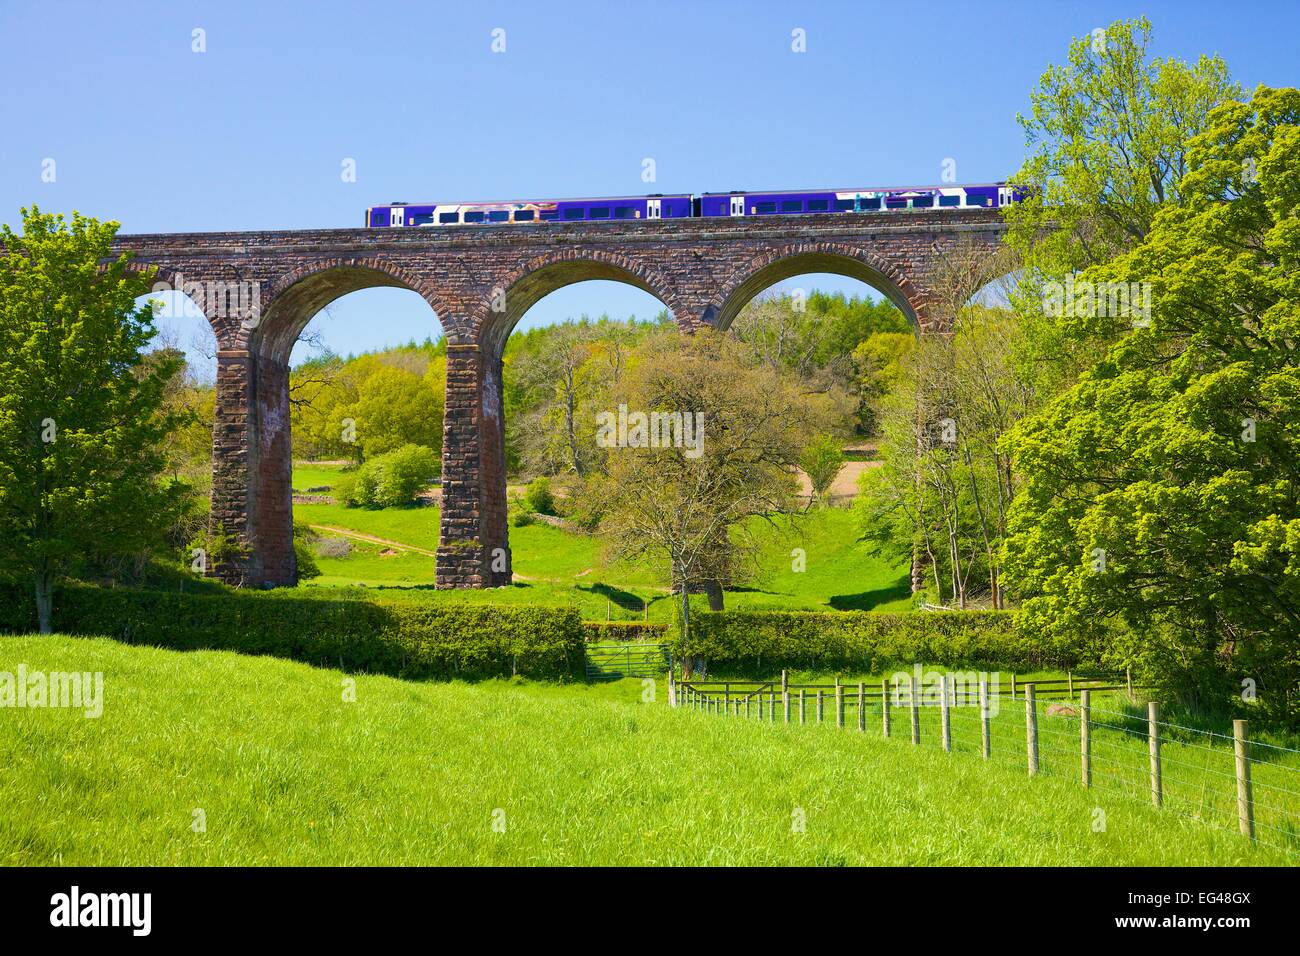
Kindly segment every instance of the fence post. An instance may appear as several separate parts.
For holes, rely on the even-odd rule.
[[[1031,682],[1024,685],[1026,708],[1026,729],[1028,774],[1032,776],[1038,774],[1038,761],[1039,755],[1036,704],[1036,686]]]
[[[858,728],[860,732],[865,732],[865,686],[863,682],[859,682],[858,687]]]
[[[730,683],[724,683],[724,714],[730,709],[731,700]]]
[[[781,677],[782,686],[781,690],[785,723],[790,723],[790,702],[788,686],[788,676],[787,671],[783,668]]]
[[[911,722],[911,741],[913,745],[919,745],[920,741],[919,712],[919,705],[917,697],[917,685],[915,676],[914,675],[909,678],[910,684],[909,703]]]
[[[987,678],[981,678],[979,686],[979,698],[981,733],[981,746],[982,756],[987,760],[990,756],[991,749],[988,699],[988,687]]]
[[[843,688],[840,682],[840,679],[837,675],[835,688],[836,698],[837,729],[843,729],[844,725],[844,703]]]
[[[950,752],[951,746],[949,687],[948,675],[940,675],[941,717],[941,734],[942,746],[945,751]]]
[[[1234,720],[1233,724],[1236,771],[1238,815],[1240,831],[1251,839],[1255,840],[1255,826],[1250,764],[1248,732],[1248,720]]]
[[[671,708],[677,708],[677,698],[675,684],[673,674],[670,668],[668,675],[667,685],[669,704]]]
[[[802,726],[806,721],[806,711],[805,690],[800,687],[799,694],[799,722]]]
[[[1010,689],[1011,691],[1010,695],[1012,700],[1016,699],[1016,676],[1013,672],[1011,675],[1011,685]]]
[[[1126,677],[1127,695],[1131,701],[1133,697],[1133,689],[1131,672],[1131,668],[1126,666]]]
[[[750,701],[751,699],[748,695],[745,699],[745,717],[748,718],[751,716],[750,705]]]
[[[881,681],[882,705],[882,734],[884,738],[890,738],[890,711],[889,688],[889,680],[886,678]]]
[[[1161,764],[1160,759],[1160,739],[1158,722],[1159,714],[1159,705],[1152,700],[1148,705],[1148,729],[1150,764],[1151,788],[1153,805],[1158,808],[1162,806]]]
[[[818,689],[816,696],[816,707],[817,723],[819,724],[823,722],[824,714],[824,706],[823,693],[821,689]]]
[[[1090,692],[1087,688],[1080,691],[1080,724],[1081,766],[1081,780],[1083,788],[1091,788],[1091,748],[1090,725]]]
[[[769,720],[775,723],[776,717],[776,697],[775,690],[769,686]]]

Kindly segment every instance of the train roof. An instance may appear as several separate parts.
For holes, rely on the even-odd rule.
[[[831,192],[850,193],[903,192],[913,190],[924,190],[966,188],[994,188],[1010,185],[1004,181],[987,183],[950,183],[935,185],[855,187],[851,188],[839,187],[774,190],[757,189],[753,190],[738,190],[718,192],[703,192],[700,196],[759,195],[800,195],[810,193],[827,193]]]

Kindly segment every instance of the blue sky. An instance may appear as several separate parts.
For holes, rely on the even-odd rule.
[[[1015,119],[1045,67],[1063,61],[1068,40],[1119,18],[1144,13],[1154,22],[1156,55],[1187,58],[1218,52],[1244,87],[1296,85],[1300,2],[989,3],[713,2],[588,3],[178,2],[63,3],[4,0],[0,4],[0,53],[9,86],[0,106],[0,221],[15,222],[23,204],[118,219],[126,232],[280,229],[360,226],[366,206],[394,200],[451,200],[935,182],[949,157],[962,183],[1003,179],[1019,165],[1024,139]],[[372,289],[340,300],[318,323],[327,344],[345,354],[437,332],[436,320],[414,293]],[[659,303],[637,290],[611,283],[583,283],[548,296],[523,321],[535,326],[578,314],[653,315]],[[655,159],[657,183],[640,180],[643,158]],[[806,31],[806,53],[791,50],[794,29]],[[355,160],[356,182],[343,182],[342,163]],[[193,53],[195,28],[204,31],[207,52]],[[504,30],[505,52],[492,52],[495,29]],[[55,160],[55,182],[41,181],[47,159]],[[828,279],[818,283],[854,291],[856,283]]]

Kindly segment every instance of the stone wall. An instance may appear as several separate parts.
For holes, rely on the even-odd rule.
[[[605,278],[628,282],[660,298],[683,330],[727,326],[747,301],[774,282],[808,272],[833,272],[862,279],[889,296],[925,332],[942,331],[948,323],[932,307],[930,286],[945,249],[967,241],[993,249],[1004,228],[997,210],[948,210],[890,214],[852,214],[590,223],[552,223],[446,229],[362,229],[118,236],[117,251],[131,251],[141,265],[157,268],[157,279],[190,294],[211,322],[219,340],[212,521],[242,540],[247,555],[219,570],[223,578],[252,586],[294,584],[287,359],[298,334],[319,309],[345,293],[372,286],[401,286],[418,292],[436,313],[449,342],[443,459],[443,493],[437,583],[441,587],[496,587],[511,583],[505,486],[500,354],[514,325],[543,295],[574,282]]]

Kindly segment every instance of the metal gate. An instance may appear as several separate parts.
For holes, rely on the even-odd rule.
[[[618,642],[591,644],[586,645],[586,675],[589,680],[612,680],[628,677],[656,677],[671,669],[671,653],[667,644]]]

